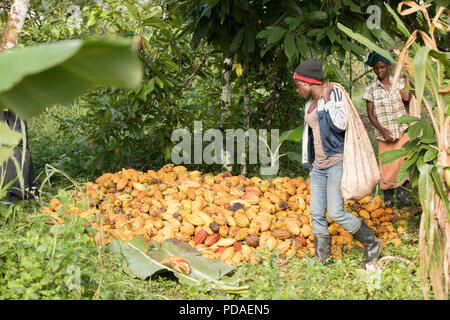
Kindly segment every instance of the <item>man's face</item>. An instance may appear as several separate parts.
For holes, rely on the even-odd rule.
[[[295,79],[294,82],[296,86],[296,92],[305,99],[306,98],[308,98],[310,94],[310,90],[311,88],[309,84],[303,81]]]
[[[387,76],[389,75],[389,64],[386,63],[386,62],[380,61],[376,61],[373,66],[373,70],[379,80],[383,79]]]

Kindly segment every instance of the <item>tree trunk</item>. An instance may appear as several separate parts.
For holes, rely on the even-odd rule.
[[[231,77],[233,61],[231,56],[225,56],[225,53],[223,57],[222,74],[222,84],[221,105],[222,103],[221,121],[222,125],[228,119],[230,114],[229,107],[231,100]],[[231,159],[231,154],[224,149],[222,149],[221,154],[223,161],[223,167],[230,173],[233,169],[233,165],[234,159]]]
[[[29,5],[29,0],[13,0],[11,7],[9,16],[3,37],[1,45],[1,51],[5,51],[16,46],[19,40],[20,30],[22,30],[23,26],[27,13]]]
[[[246,132],[247,132],[249,128],[250,118],[250,95],[248,85],[248,78],[249,72],[250,67],[249,64],[245,64],[243,72],[242,77],[242,87],[244,102],[244,127]],[[245,161],[241,166],[241,174],[246,176],[247,172],[247,162],[248,158],[246,153],[245,157]],[[248,145],[248,137],[246,137],[245,142],[245,149],[244,149],[247,153]]]
[[[222,90],[221,99],[223,112],[222,115],[222,122],[226,119],[229,114],[229,110],[228,109],[229,105],[231,102],[231,77],[233,61],[231,56],[225,56],[225,54],[223,58],[222,75]]]

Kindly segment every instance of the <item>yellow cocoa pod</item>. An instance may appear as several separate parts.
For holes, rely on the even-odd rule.
[[[236,240],[232,238],[222,238],[218,240],[214,245],[218,247],[228,247],[232,245],[236,242]]]
[[[199,226],[205,224],[205,221],[199,216],[194,214],[190,214],[184,217],[191,223],[196,226]]]
[[[164,226],[164,225],[161,219],[156,219],[153,223],[154,227],[158,229],[162,229]]]
[[[219,228],[219,234],[222,236],[227,236],[229,232],[229,227],[226,225],[221,225]]]
[[[256,221],[252,221],[249,228],[248,233],[248,234],[253,235],[259,235],[259,230],[260,232],[261,227],[260,223]]]
[[[383,214],[384,213],[384,209],[382,208],[378,208],[380,209],[376,209],[372,211],[371,211],[370,215],[372,219],[376,219],[380,218]]]
[[[213,222],[214,222],[214,221],[211,216],[203,212],[199,211],[200,212],[196,212],[197,215],[201,217],[201,218],[204,222],[204,223],[208,225]]]
[[[251,206],[250,208],[245,211],[245,213],[250,221],[254,219],[257,216],[259,209],[257,206]]]
[[[187,221],[183,221],[183,222],[180,228],[180,232],[189,236],[194,234],[195,230],[195,229],[194,225]]]
[[[206,231],[208,235],[212,235],[214,233],[209,226],[209,224],[204,224],[202,227],[202,229]]]
[[[281,229],[286,227],[286,224],[280,220],[277,220],[274,225],[273,225],[275,229]]]
[[[301,229],[301,235],[306,238],[310,236],[312,233],[312,227],[308,224],[304,224]]]
[[[286,225],[289,231],[295,236],[299,235],[301,231],[298,223],[292,220],[288,220],[286,223]]]
[[[371,201],[366,204],[363,206],[368,212],[372,212],[377,209],[382,205],[382,200],[380,196],[378,194],[373,200],[373,202]]]
[[[286,253],[290,248],[290,241],[288,238],[287,240],[281,241],[280,241],[276,247],[278,249],[278,253]]]
[[[306,203],[304,199],[300,196],[297,196],[297,199],[299,210],[303,210],[302,211],[306,209]]]
[[[181,200],[181,204],[185,210],[186,209],[192,210],[192,200],[188,199],[184,199],[186,200]]]
[[[370,219],[370,216],[369,212],[368,212],[365,210],[360,210],[359,212],[359,216],[365,219]]]
[[[338,233],[338,225],[337,223],[333,223],[328,226],[328,231],[331,236],[337,235]]]
[[[235,251],[233,247],[234,246],[229,246],[231,247],[226,248],[222,253],[220,257],[220,260],[225,261],[234,256]]]
[[[250,226],[249,225],[249,220],[245,213],[240,212],[236,212],[234,215],[234,219],[237,225],[242,228]]]
[[[240,251],[235,251],[231,259],[230,260],[230,264],[233,265],[234,265],[242,261],[242,252]]]
[[[231,227],[236,226],[236,222],[232,214],[228,213],[225,212],[224,215],[227,221],[227,224]]]
[[[214,195],[212,191],[210,190],[205,190],[204,193],[204,197],[205,201],[209,204],[212,204],[214,201]]]
[[[235,238],[236,240],[241,241],[239,240],[244,240],[244,239],[249,233],[248,234],[249,229],[245,227],[244,227],[240,229],[239,230],[236,235]]]
[[[271,251],[276,247],[278,242],[277,243],[277,239],[271,236],[263,243],[268,247],[269,252],[270,251]]]
[[[258,218],[257,222],[259,222],[261,226],[261,232],[267,231],[270,229],[272,222],[272,217],[268,215],[258,215],[257,218]]]
[[[221,226],[227,224],[227,220],[225,216],[223,215],[225,214],[220,213],[218,214],[214,217],[214,222]]]

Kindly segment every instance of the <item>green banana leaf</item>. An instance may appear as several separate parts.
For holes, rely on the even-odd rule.
[[[4,122],[0,122],[0,164],[9,159],[13,155],[14,151],[14,147],[18,145],[22,138],[22,134],[16,131],[10,129],[8,125]],[[0,182],[0,187],[2,184]]]
[[[77,97],[96,87],[107,86],[129,89],[133,89],[139,85],[143,76],[142,66],[132,39],[105,39],[101,40],[71,40],[20,48],[15,48],[0,55],[0,106],[11,110],[25,121],[45,108],[57,104],[69,104]]]
[[[127,242],[120,240],[114,240],[108,246],[113,252],[120,253],[125,261],[124,270],[130,276],[143,280],[147,279],[157,272],[172,272],[179,279],[180,283],[196,286],[205,290],[213,290],[239,294],[244,293],[248,290],[248,286],[241,285],[241,276],[238,271],[230,275],[235,269],[231,266],[222,262],[221,260],[201,257],[199,252],[184,242],[173,239],[166,240],[161,243],[154,241],[147,243],[143,236],[138,236]],[[192,271],[188,274],[181,273],[167,265],[159,263],[161,260],[171,256],[180,256],[188,262]]]

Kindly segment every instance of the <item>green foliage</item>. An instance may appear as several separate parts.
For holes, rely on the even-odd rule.
[[[112,86],[132,89],[138,85],[142,77],[142,70],[135,53],[136,48],[132,44],[131,40],[117,39],[109,40],[88,41],[76,40],[13,49],[7,54],[0,54],[0,68],[4,71],[0,80],[0,101],[1,105],[13,111],[25,120],[38,113],[46,107],[56,104],[64,104],[72,102],[75,98],[93,87],[102,86]]]

